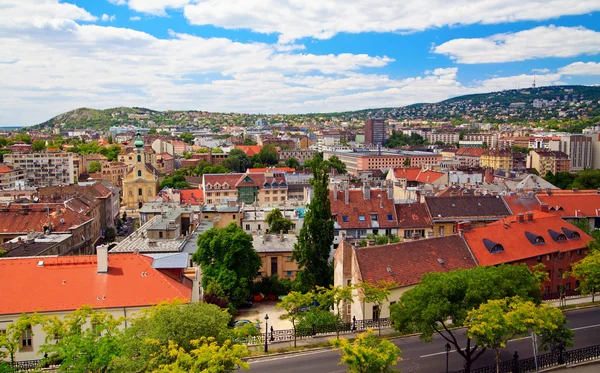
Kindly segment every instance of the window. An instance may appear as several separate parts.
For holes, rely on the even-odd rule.
[[[445,227],[441,226],[438,228],[438,232],[439,236],[443,236],[444,234],[444,228]]]
[[[291,256],[286,256],[285,259],[286,262],[291,262]]]
[[[546,260],[549,261],[551,260],[551,255],[549,254],[547,255],[546,256]]]
[[[248,232],[250,230],[250,226],[251,225],[247,224],[246,223],[245,228]]]
[[[571,283],[569,282],[570,283],[566,283],[565,287],[567,291],[570,291],[571,289]]]
[[[359,217],[359,222],[365,222],[365,217],[361,215],[359,215],[358,219]]]
[[[372,319],[376,320],[379,319],[380,315],[379,309],[377,305],[374,305],[372,308],[372,315],[373,315]]]
[[[271,275],[274,275],[278,273],[278,258],[276,257],[271,257]]]
[[[577,256],[582,256],[582,249],[578,249],[577,254],[579,255]]]
[[[378,221],[378,214],[370,214],[371,220],[372,221]]]
[[[291,277],[292,275],[292,271],[287,271],[286,274],[287,277]]]
[[[537,262],[540,263],[542,262],[542,257],[541,256],[537,256]]]
[[[260,230],[261,230],[261,224],[258,224],[257,229]]]
[[[388,214],[387,217],[388,221],[393,221],[393,216],[392,214]]]
[[[137,155],[137,162],[141,162],[141,155]]]
[[[138,188],[138,195],[141,196],[143,195],[143,192],[142,188]]]
[[[265,202],[270,202],[270,197],[265,197]]]
[[[547,286],[545,288],[545,294],[549,294],[550,292],[550,288],[551,287]]]
[[[235,221],[236,217],[236,214],[233,214],[232,216],[232,220],[233,218]]]
[[[278,197],[273,196],[275,197],[273,197],[273,202],[274,202],[278,201]]]
[[[163,238],[163,233],[161,230],[159,233],[159,238]]]
[[[558,270],[558,274],[559,278],[562,278],[563,272],[562,268],[559,268]]]
[[[351,279],[347,279],[346,281],[346,285],[349,286],[351,285]]]
[[[345,222],[349,222],[349,217],[344,215],[343,217],[342,215],[342,221]]]
[[[573,253],[574,252],[570,251],[568,253],[568,258],[571,259],[572,259],[573,255]]]
[[[25,330],[21,336],[21,350],[32,350],[32,335],[33,337],[31,326],[28,326]]]
[[[208,199],[207,202],[208,204],[212,204],[212,199]]]

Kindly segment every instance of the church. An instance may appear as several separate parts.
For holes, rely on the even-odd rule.
[[[135,148],[134,153],[135,161],[130,169],[123,182],[123,203],[127,209],[138,209],[142,207],[144,203],[148,202],[156,196],[158,191],[160,179],[160,172],[151,164],[145,162],[144,151],[144,143],[142,139],[140,131],[138,131],[134,144]]]

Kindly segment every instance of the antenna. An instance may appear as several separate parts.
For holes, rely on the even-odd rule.
[[[536,87],[536,74],[534,73],[532,88],[535,89]]]

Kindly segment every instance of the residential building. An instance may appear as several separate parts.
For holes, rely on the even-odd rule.
[[[202,221],[211,221],[215,228],[222,228],[232,223],[233,223],[241,227],[243,204],[239,205],[234,201],[230,201],[226,204],[222,204],[214,205],[216,204],[202,206]]]
[[[14,169],[23,169],[26,174],[26,178],[31,186],[47,186],[68,185],[74,183],[75,179],[75,172],[73,164],[73,154],[60,152],[38,152],[34,153],[14,153],[4,155],[4,163]]]
[[[574,172],[583,170],[587,168],[592,168],[593,164],[593,135],[572,134],[572,135],[561,137],[560,144],[560,151],[568,155],[570,160],[570,171]]]
[[[173,156],[167,153],[160,153],[156,155],[156,168],[163,174],[171,174],[173,171],[175,167],[175,160]]]
[[[383,118],[369,118],[364,122],[365,138],[365,143],[374,146],[383,146],[386,138],[385,121]]]
[[[103,162],[107,162],[107,157],[101,154],[85,154],[79,156],[80,160],[78,173],[77,176],[80,174],[84,173],[88,173],[89,167],[91,163],[96,162],[102,164]]]
[[[302,227],[306,208],[304,207],[294,206],[292,203],[275,207],[266,207],[250,205],[245,205],[242,214],[241,226],[246,233],[255,234],[269,233],[269,226],[266,220],[267,216],[275,209],[279,209],[284,218],[290,219],[293,224],[293,226],[289,233],[299,233]]]
[[[304,164],[308,160],[314,158],[315,151],[307,149],[297,149],[293,150],[279,150],[279,163],[283,163],[291,158],[296,159],[300,165]]]
[[[291,258],[294,246],[297,242],[297,238],[296,234],[263,234],[261,235],[253,235],[253,246],[261,258],[262,262],[259,272],[260,276],[267,277],[277,275],[279,279],[288,279],[293,281],[299,268],[296,262]]]
[[[479,265],[488,266],[492,265],[524,263],[531,267],[542,264],[549,278],[542,284],[545,294],[557,293],[564,289],[568,293],[575,290],[578,286],[574,278],[562,276],[570,271],[571,265],[584,257],[587,251],[586,244],[593,239],[573,225],[554,215],[538,211],[531,211],[524,214],[519,213],[483,227],[469,229],[467,224],[462,233],[476,260]]]
[[[536,150],[538,149],[529,152],[527,159],[527,168],[535,168],[541,176],[545,176],[547,172],[551,172],[555,174],[559,172],[569,172],[570,168],[570,160],[568,155],[561,151]]]
[[[236,184],[244,174],[240,173],[233,173],[231,174],[204,174],[202,177],[202,187],[206,205],[214,205],[227,204],[228,201],[238,201],[238,191],[236,187]]]
[[[425,197],[425,204],[432,221],[435,236],[442,236],[456,233],[456,223],[463,221],[470,221],[473,226],[481,226],[504,218],[511,215],[503,200],[497,196],[456,196],[452,197]]]
[[[123,181],[128,173],[129,167],[127,164],[120,162],[102,162],[101,180],[112,184],[121,188],[123,184]]]
[[[394,198],[397,201],[419,201],[421,196],[428,195],[433,195],[435,191],[447,186],[449,182],[448,173],[433,171],[426,168],[396,168],[389,171],[386,178],[387,181],[392,183]]]
[[[166,153],[172,156],[174,156],[175,155],[174,148],[173,144],[165,138],[156,138],[156,139],[152,141],[151,145],[153,150],[156,154],[159,154]]]
[[[440,142],[444,144],[455,144],[459,142],[459,137],[460,137],[459,133],[451,133],[433,132],[429,132],[427,135],[427,139],[430,144],[435,144]]]
[[[412,151],[372,151],[368,150],[362,151],[329,151],[325,150],[323,154],[325,160],[335,155],[346,165],[347,172],[351,175],[357,176],[359,171],[376,170],[374,169],[388,170],[393,168],[406,167],[418,167],[435,166],[439,164],[442,159],[441,155],[428,152]]]
[[[507,150],[486,149],[482,154],[480,158],[480,166],[484,168],[490,168],[496,170],[507,170],[509,171],[513,169],[513,156],[511,152]]]
[[[468,141],[481,141],[481,142],[486,144],[489,148],[496,148],[498,145],[498,135],[494,133],[467,133],[469,134],[464,134],[463,139],[463,140]]]
[[[455,160],[459,161],[461,167],[480,167],[480,161],[485,149],[479,148],[461,148],[455,153]]]
[[[404,240],[409,240],[425,238],[429,238],[434,236],[433,225],[432,223],[426,207],[424,203],[404,203],[395,205],[398,222],[398,236]]]
[[[284,173],[276,171],[268,171],[263,173],[247,173],[240,178],[235,185],[238,191],[238,201],[246,204],[273,205],[285,204],[287,200],[287,184]]]
[[[126,176],[123,182],[123,203],[127,209],[140,209],[144,203],[151,201],[157,193],[159,185],[159,171],[151,164],[145,163],[143,157],[143,143],[139,131],[135,142],[136,152],[134,156],[136,161],[132,168]]]
[[[16,237],[6,242],[0,246],[0,250],[4,250],[5,254],[1,257],[10,258],[19,257],[56,256],[67,255],[71,252],[69,245],[72,240],[72,235],[63,233],[51,233],[33,232],[26,235]]]
[[[145,255],[133,254],[107,255],[105,249],[99,249],[96,256],[29,258],[12,258],[0,259],[0,282],[11,285],[4,288],[0,300],[0,330],[4,331],[23,314],[36,313],[45,316],[62,318],[85,305],[95,309],[101,309],[116,318],[133,318],[144,309],[165,301],[179,300],[184,302],[197,301],[200,295],[199,290],[194,297],[192,290],[200,288],[196,278],[192,279],[187,277],[175,281],[165,268],[154,268],[158,261]],[[20,348],[16,351],[16,361],[21,361],[42,359],[43,355],[39,350],[41,345],[45,343],[46,336],[40,324],[31,327],[24,333]]]
[[[0,163],[0,189],[9,189],[14,188],[26,179],[26,175],[25,170],[21,169],[17,169],[7,166],[6,164]]]
[[[345,240],[341,242],[334,255],[334,286],[344,287],[349,285],[358,286],[364,281],[374,283],[383,280],[396,283],[396,287],[392,289],[386,303],[379,310],[374,303],[366,303],[355,289],[353,302],[349,302],[343,305],[342,317],[345,322],[351,322],[354,317],[358,320],[368,319],[387,318],[390,314],[389,307],[397,302],[404,293],[417,285],[424,274],[435,272],[448,272],[453,270],[474,268],[476,264],[464,240],[457,235],[447,236],[385,245],[360,248]]]

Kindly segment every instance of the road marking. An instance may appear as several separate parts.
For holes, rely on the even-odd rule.
[[[594,324],[596,325],[583,326],[585,327],[572,328],[573,331],[581,330],[593,328],[600,327],[600,324]],[[434,353],[420,356],[420,358],[423,358],[435,356],[446,354],[446,351],[441,351],[443,352]],[[521,340],[531,339],[531,336],[524,336],[526,337],[512,339],[507,342],[513,342]],[[451,350],[450,353],[456,352],[456,350]]]
[[[328,349],[325,350],[322,350],[310,352],[308,352],[300,354],[292,354],[275,357],[269,358],[267,358],[269,357],[250,360],[248,361],[251,365],[252,364],[275,361],[280,360],[299,357],[306,356],[323,353],[327,352],[331,352],[334,350]]]

